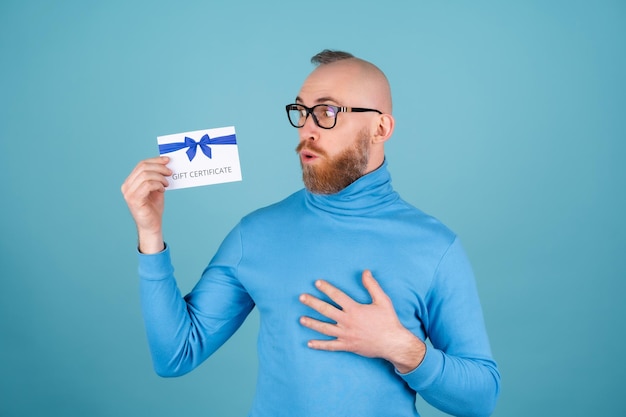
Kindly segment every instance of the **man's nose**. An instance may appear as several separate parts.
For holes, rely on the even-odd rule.
[[[316,140],[319,136],[319,127],[315,122],[313,115],[309,114],[306,119],[304,124],[299,130],[301,140]]]

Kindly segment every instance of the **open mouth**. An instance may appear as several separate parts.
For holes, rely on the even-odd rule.
[[[315,154],[307,150],[302,150],[300,153],[301,159],[304,161],[311,161],[319,157]]]
[[[304,142],[300,142],[296,149],[302,163],[311,163],[321,158],[325,157],[324,151],[316,149],[311,145]]]

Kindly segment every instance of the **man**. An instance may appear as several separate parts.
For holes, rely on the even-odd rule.
[[[143,312],[156,373],[174,377],[191,371],[222,345],[235,332],[255,305],[261,313],[258,347],[259,367],[256,395],[249,415],[253,417],[302,416],[419,416],[415,408],[416,393],[444,412],[459,416],[486,416],[492,412],[498,394],[500,377],[490,351],[472,271],[456,236],[438,221],[406,203],[393,191],[383,146],[395,130],[389,82],[376,66],[344,52],[325,50],[311,59],[318,65],[304,83],[294,103],[286,107],[290,122],[300,132],[298,150],[306,188],[275,204],[247,215],[228,235],[191,293],[182,299],[175,282],[168,248],[164,243],[161,226],[168,158],[160,157],[140,162],[121,188],[136,223],[139,237],[139,269]],[[423,343],[429,337],[432,347]]]

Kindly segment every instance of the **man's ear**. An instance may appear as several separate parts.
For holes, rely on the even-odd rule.
[[[372,143],[382,143],[389,139],[394,131],[395,121],[392,115],[388,114],[381,114],[376,120],[376,125],[374,130],[374,134],[372,139]]]

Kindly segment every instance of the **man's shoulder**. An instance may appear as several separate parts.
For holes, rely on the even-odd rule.
[[[447,242],[448,244],[455,240],[457,236],[455,232],[435,216],[426,212],[401,198],[399,198],[395,206],[397,211],[393,217],[397,220],[404,223],[409,227],[414,227],[420,229],[421,233],[429,234],[433,238],[441,239],[442,243]]]
[[[304,189],[295,192],[281,200],[266,206],[256,209],[245,216],[241,221],[246,223],[260,221],[260,220],[267,221],[278,216],[282,216],[291,214],[303,208],[304,200]]]

